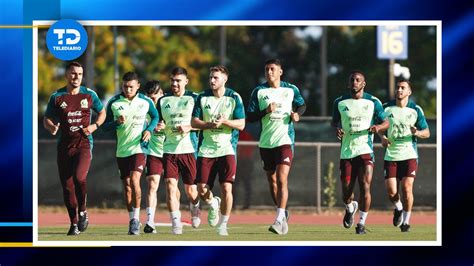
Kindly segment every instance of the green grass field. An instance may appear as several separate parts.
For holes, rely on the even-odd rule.
[[[436,241],[436,225],[412,225],[411,231],[407,233],[401,233],[399,229],[389,225],[367,225],[368,231],[366,235],[356,235],[354,227],[350,229],[346,229],[339,225],[290,225],[290,232],[286,235],[277,235],[268,231],[268,225],[256,224],[230,224],[228,228],[229,236],[225,237],[218,236],[214,228],[204,225],[197,229],[193,229],[190,227],[184,227],[183,235],[172,235],[169,227],[157,227],[157,234],[144,234],[142,230],[140,236],[131,236],[127,235],[128,229],[128,225],[118,226],[92,225],[83,233],[77,236],[66,236],[68,226],[44,227],[40,227],[38,241]]]

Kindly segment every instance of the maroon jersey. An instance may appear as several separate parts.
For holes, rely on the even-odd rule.
[[[87,136],[83,133],[82,129],[90,125],[91,117],[91,108],[96,112],[102,111],[103,106],[96,93],[88,88],[81,86],[78,94],[72,95],[68,93],[67,88],[60,89],[51,96],[47,106],[45,116],[53,121],[55,124],[60,123],[59,132],[60,137],[59,138],[58,149],[68,149],[75,148],[80,149],[84,148],[89,149],[92,147],[92,135]]]

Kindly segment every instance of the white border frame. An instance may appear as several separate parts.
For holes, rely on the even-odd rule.
[[[42,241],[38,240],[38,137],[38,120],[36,119],[38,108],[38,27],[33,27],[32,56],[32,82],[33,86],[32,90],[33,146],[33,246],[142,246],[442,246],[442,229],[441,225],[442,209],[442,192],[441,188],[442,182],[442,134],[441,130],[442,120],[441,106],[442,86],[441,57],[442,25],[440,20],[419,21],[316,21],[312,20],[298,21],[262,21],[218,20],[208,21],[194,20],[172,21],[167,20],[161,21],[132,21],[108,20],[92,21],[88,20],[82,21],[77,21],[85,26],[156,26],[160,25],[167,26],[382,26],[395,25],[418,26],[436,26],[436,53],[437,59],[436,78],[437,89],[436,93],[437,111],[436,169],[437,173],[436,180],[437,195],[436,200],[436,241],[430,241],[147,241]],[[38,26],[51,25],[56,21],[33,21],[33,26]]]

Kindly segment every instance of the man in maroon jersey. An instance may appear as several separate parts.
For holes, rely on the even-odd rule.
[[[92,133],[104,122],[106,114],[105,110],[96,93],[92,90],[81,85],[83,74],[83,68],[81,64],[77,62],[71,62],[66,67],[66,75],[67,85],[53,93],[50,98],[47,107],[43,123],[44,127],[54,136],[59,132],[59,137],[57,149],[57,161],[60,179],[63,190],[64,201],[70,218],[71,225],[67,235],[77,235],[87,229],[88,223],[88,217],[86,209],[87,194],[86,179],[91,162],[92,140]],[[91,123],[91,109],[98,113],[95,123]]]

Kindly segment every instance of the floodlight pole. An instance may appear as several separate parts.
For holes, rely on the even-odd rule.
[[[393,68],[394,70],[395,59],[391,58],[390,60],[389,58],[389,66],[388,64],[389,72],[389,78],[388,95],[387,93],[388,99],[386,100],[390,100],[394,98],[395,94],[395,78]]]

